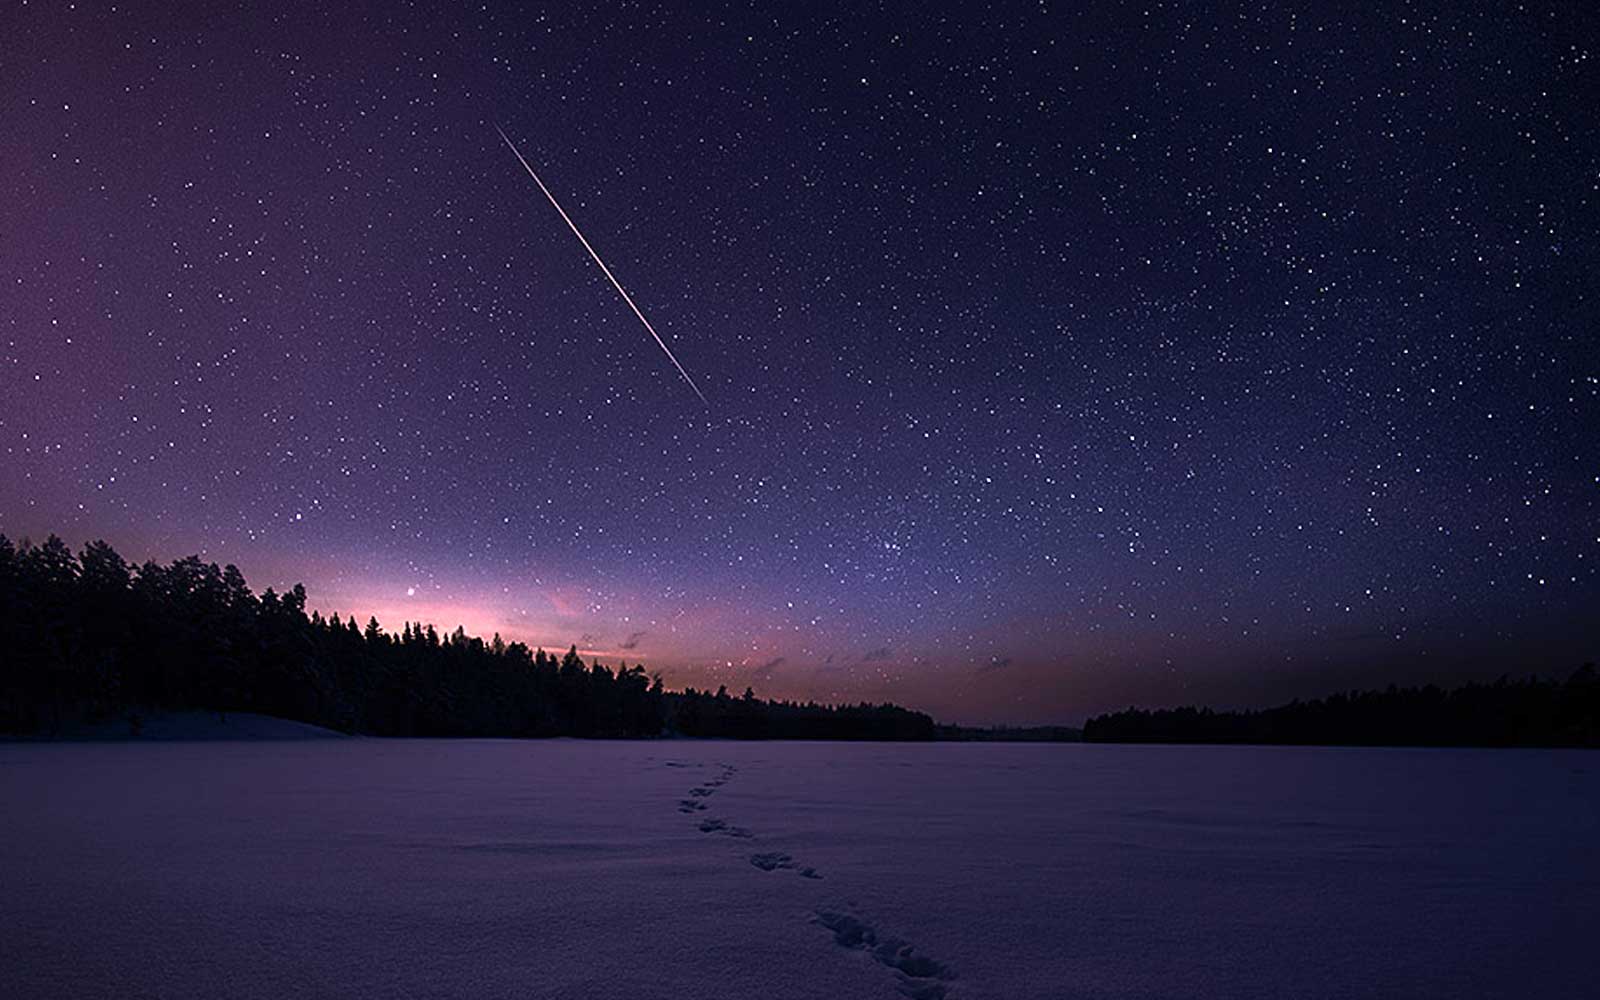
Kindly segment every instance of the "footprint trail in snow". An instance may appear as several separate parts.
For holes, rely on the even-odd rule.
[[[842,948],[865,953],[874,961],[892,971],[900,994],[910,1000],[951,1000],[950,983],[957,977],[951,966],[920,953],[908,942],[880,931],[848,910],[817,909],[811,922],[831,932],[835,943]],[[735,766],[722,763],[718,775],[690,789],[686,797],[679,801],[679,811],[688,814],[704,812],[708,809],[707,801],[738,772]],[[749,864],[763,872],[792,871],[806,879],[821,880],[822,876],[814,867],[802,864],[790,855],[780,851],[759,851],[749,856]],[[709,814],[698,822],[701,833],[722,835],[743,839],[756,839],[755,833]],[[667,766],[680,767],[687,765],[669,761]]]

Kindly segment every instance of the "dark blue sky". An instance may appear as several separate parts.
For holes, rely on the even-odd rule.
[[[304,580],[314,607],[454,626],[646,663],[676,685],[725,683],[778,696],[891,698],[960,721],[1066,721],[1131,701],[1259,702],[1356,682],[1561,672],[1594,655],[1600,591],[1600,414],[1597,13],[1587,3],[1382,5],[1336,14],[1326,5],[742,5],[354,5],[290,15],[272,6],[25,4],[0,13],[0,200],[0,532],[110,540],[130,556],[237,562],[257,588]],[[496,135],[504,126],[706,394],[698,401]]]

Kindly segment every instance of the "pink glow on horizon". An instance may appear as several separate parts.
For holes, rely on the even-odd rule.
[[[813,652],[826,637],[819,628],[797,629],[768,615],[716,598],[674,595],[669,606],[658,605],[659,598],[629,593],[595,593],[583,587],[563,582],[531,582],[524,588],[453,586],[437,582],[409,583],[344,573],[307,581],[309,607],[327,615],[355,616],[363,628],[369,616],[376,616],[384,632],[398,634],[406,622],[433,626],[443,635],[460,628],[487,641],[497,632],[503,639],[560,654],[575,645],[582,657],[615,667],[622,662],[661,672],[670,687],[755,687],[765,696],[795,698],[823,697],[828,693],[814,675],[826,656]],[[778,669],[761,669],[781,659]]]
[[[640,602],[632,596],[611,595],[598,601],[582,588],[569,585],[531,585],[516,594],[500,587],[487,591],[427,584],[416,585],[355,579],[347,575],[308,585],[308,606],[325,614],[356,615],[363,628],[369,616],[376,616],[385,633],[400,634],[405,623],[432,625],[443,635],[459,628],[488,642],[497,632],[506,643],[517,642],[558,654],[575,645],[580,655],[615,667],[619,662],[640,663],[651,669],[695,656],[683,638],[706,634],[702,625],[688,626],[677,613],[669,624],[640,613]]]
[[[1019,662],[997,667],[975,649],[994,645],[1005,630],[997,625],[992,636],[965,630],[925,637],[916,645],[871,631],[835,612],[819,615],[815,608],[779,608],[755,595],[737,601],[703,592],[658,593],[583,586],[550,573],[529,573],[524,583],[494,586],[450,580],[419,571],[352,571],[348,565],[319,579],[307,573],[308,604],[325,615],[355,613],[361,626],[374,614],[385,632],[398,635],[405,622],[433,625],[443,636],[458,628],[487,641],[494,635],[559,655],[574,645],[585,659],[615,668],[623,662],[660,673],[669,689],[726,687],[736,695],[750,685],[760,697],[823,702],[894,701],[962,721],[1004,718],[1021,710],[1005,689],[1020,675],[1035,675],[1038,665]],[[1040,648],[1066,649],[1074,643],[1043,641]],[[907,697],[907,682],[914,677],[920,697]]]

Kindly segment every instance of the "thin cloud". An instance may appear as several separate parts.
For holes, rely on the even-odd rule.
[[[625,651],[632,650],[638,647],[641,639],[648,634],[647,631],[636,631],[629,634],[625,640],[621,643],[619,648]]]

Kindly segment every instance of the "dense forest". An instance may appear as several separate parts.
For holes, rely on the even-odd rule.
[[[942,724],[936,728],[936,738],[942,741],[961,742],[1078,742],[1082,740],[1082,729],[1064,726],[1009,726],[1001,725],[985,727]]]
[[[670,693],[640,666],[585,663],[574,647],[558,657],[519,643],[437,632],[433,625],[406,623],[397,635],[383,630],[377,621],[307,613],[304,587],[255,594],[236,567],[203,562],[197,557],[131,566],[105,542],[89,543],[77,556],[53,534],[43,545],[15,544],[0,534],[0,732],[48,734],[77,719],[108,720],[154,709],[257,712],[354,733],[390,736],[579,736],[632,737],[671,734],[749,738],[932,739],[933,719],[893,705],[831,706],[764,701],[748,690],[736,699],[725,691]]]
[[[1254,711],[1219,711],[1190,707],[1150,711],[1135,708],[1090,719],[1085,725],[1082,739],[1094,742],[1290,744],[1416,746],[1567,746],[1600,747],[1600,677],[1591,663],[1578,668],[1565,682],[1532,678],[1517,682],[1503,678],[1491,684],[1470,684],[1450,690],[1429,686],[1346,693]]]

